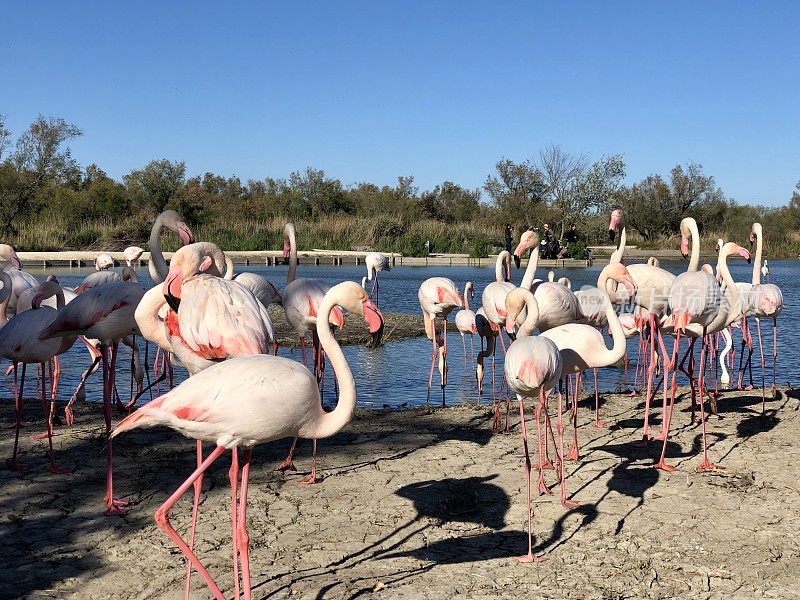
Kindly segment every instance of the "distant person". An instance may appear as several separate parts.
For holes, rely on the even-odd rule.
[[[572,245],[578,241],[578,235],[575,223],[571,223],[568,230],[564,235],[564,239],[567,245]]]
[[[430,240],[426,240],[425,245],[426,255],[431,255],[432,245],[430,241]]]
[[[506,223],[504,231],[505,250],[512,254],[513,231],[511,225],[508,223]]]

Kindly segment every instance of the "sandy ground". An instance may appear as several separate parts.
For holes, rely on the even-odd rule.
[[[282,474],[271,471],[288,447],[288,440],[255,449],[249,508],[254,598],[526,598],[800,598],[797,574],[800,524],[797,469],[798,391],[783,390],[761,417],[759,397],[752,393],[729,394],[719,403],[720,415],[709,419],[711,459],[728,467],[715,473],[697,474],[700,426],[691,426],[684,399],[676,410],[677,437],[667,454],[680,471],[669,474],[651,468],[659,448],[632,446],[642,412],[641,399],[606,394],[603,412],[612,430],[591,428],[589,403],[581,404],[579,436],[583,445],[579,462],[568,463],[568,487],[581,507],[565,511],[552,495],[534,499],[535,550],[548,556],[544,563],[522,565],[510,558],[525,551],[524,485],[518,419],[512,419],[511,435],[492,434],[488,409],[458,406],[422,416],[419,411],[359,412],[344,432],[319,444],[324,481],[312,487],[296,483],[303,473]],[[0,571],[4,598],[181,598],[185,561],[152,520],[153,512],[193,469],[193,443],[166,429],[130,432],[115,443],[117,491],[135,502],[125,518],[102,516],[104,458],[101,419],[96,407],[80,406],[73,429],[59,428],[56,440],[59,464],[75,470],[70,475],[49,475],[42,442],[30,439],[41,427],[40,410],[30,401],[22,457],[28,472],[0,471]],[[202,500],[198,553],[228,596],[232,597],[227,457],[206,478]],[[188,496],[176,506],[172,522],[181,533],[187,531],[190,503]],[[308,472],[310,444],[306,441],[295,464]],[[195,574],[192,598],[210,596]],[[2,402],[2,424],[12,423],[9,402]],[[11,435],[5,434],[1,453],[10,453]]]

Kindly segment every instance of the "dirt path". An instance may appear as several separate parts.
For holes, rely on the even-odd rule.
[[[288,447],[288,440],[255,450],[249,509],[254,598],[450,598],[460,594],[470,598],[800,598],[797,580],[800,493],[797,474],[798,391],[783,392],[761,417],[759,396],[729,393],[720,403],[720,418],[710,418],[711,459],[728,467],[715,473],[698,474],[699,426],[690,426],[688,413],[676,410],[677,439],[667,454],[680,471],[669,474],[650,468],[658,449],[631,446],[642,411],[641,400],[609,395],[602,411],[612,430],[593,429],[587,403],[580,410],[581,458],[568,466],[568,489],[581,506],[567,511],[551,495],[534,499],[535,550],[549,557],[542,564],[522,565],[510,558],[525,551],[524,484],[517,418],[510,435],[492,435],[490,413],[484,408],[450,408],[423,417],[418,411],[360,412],[342,434],[319,444],[325,481],[316,487],[296,484],[302,473],[280,474],[271,471]],[[118,493],[130,496],[135,506],[125,519],[102,516],[104,458],[100,413],[82,405],[72,429],[59,428],[57,447],[60,465],[76,469],[71,475],[53,476],[47,472],[43,442],[30,440],[42,422],[36,405],[31,401],[22,457],[27,473],[0,472],[0,565],[5,597],[153,599],[182,597],[185,566],[178,552],[154,524],[151,514],[193,469],[193,443],[168,430],[134,431],[115,443]],[[197,553],[228,595],[232,596],[227,459],[222,459],[205,482]],[[188,495],[175,509],[173,523],[180,532],[187,531],[190,503]],[[310,444],[303,442],[296,466],[308,470]],[[195,574],[194,598],[210,597]],[[12,422],[8,402],[2,402],[2,426]],[[0,449],[6,457],[12,441],[7,429]]]

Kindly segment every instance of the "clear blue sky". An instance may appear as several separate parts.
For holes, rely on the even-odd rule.
[[[95,161],[115,179],[157,157],[186,161],[189,175],[209,171],[246,178],[283,177],[310,164],[349,184],[363,180],[392,185],[398,175],[413,175],[423,190],[446,180],[477,188],[502,156],[521,162],[551,142],[593,159],[609,153],[623,153],[631,182],[654,172],[666,174],[675,163],[700,162],[728,195],[742,202],[785,204],[800,176],[800,9],[795,2],[628,2],[544,3],[410,2],[406,1],[239,3],[197,1],[181,3],[81,2],[4,3],[0,25],[0,112],[16,135],[40,113],[67,118],[85,131],[72,150],[82,166]]]

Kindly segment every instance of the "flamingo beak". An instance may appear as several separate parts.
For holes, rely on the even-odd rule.
[[[614,242],[616,238],[616,230],[612,228],[609,228],[608,233],[610,242]]]
[[[286,240],[285,238],[283,249],[283,255],[284,259],[288,259],[290,255],[290,245],[287,238]]]
[[[473,333],[477,333],[477,328],[476,324],[473,323],[470,328],[471,332]]]
[[[186,223],[182,222],[178,222],[177,225],[178,234],[180,238],[183,245],[187,245],[193,243],[193,235],[190,229]]]
[[[172,268],[169,272],[163,284],[163,291],[165,299],[167,303],[173,311],[178,312],[180,304],[180,299],[182,279],[182,274],[180,268]]]
[[[381,342],[384,329],[385,321],[383,316],[379,309],[373,304],[369,298],[366,298],[363,303],[364,319],[370,330],[371,338],[368,347],[373,348],[378,347]]]
[[[39,292],[33,297],[32,302],[32,308],[35,309],[39,309],[42,301],[44,297],[44,293]]]
[[[635,282],[627,271],[623,278],[623,283],[630,294],[635,293],[637,288]]]
[[[682,238],[680,244],[680,250],[684,260],[687,259],[689,253],[688,240],[684,238]]]
[[[749,265],[751,262],[751,256],[749,252],[745,249],[741,247],[738,247],[738,252],[740,256],[746,260]]]

